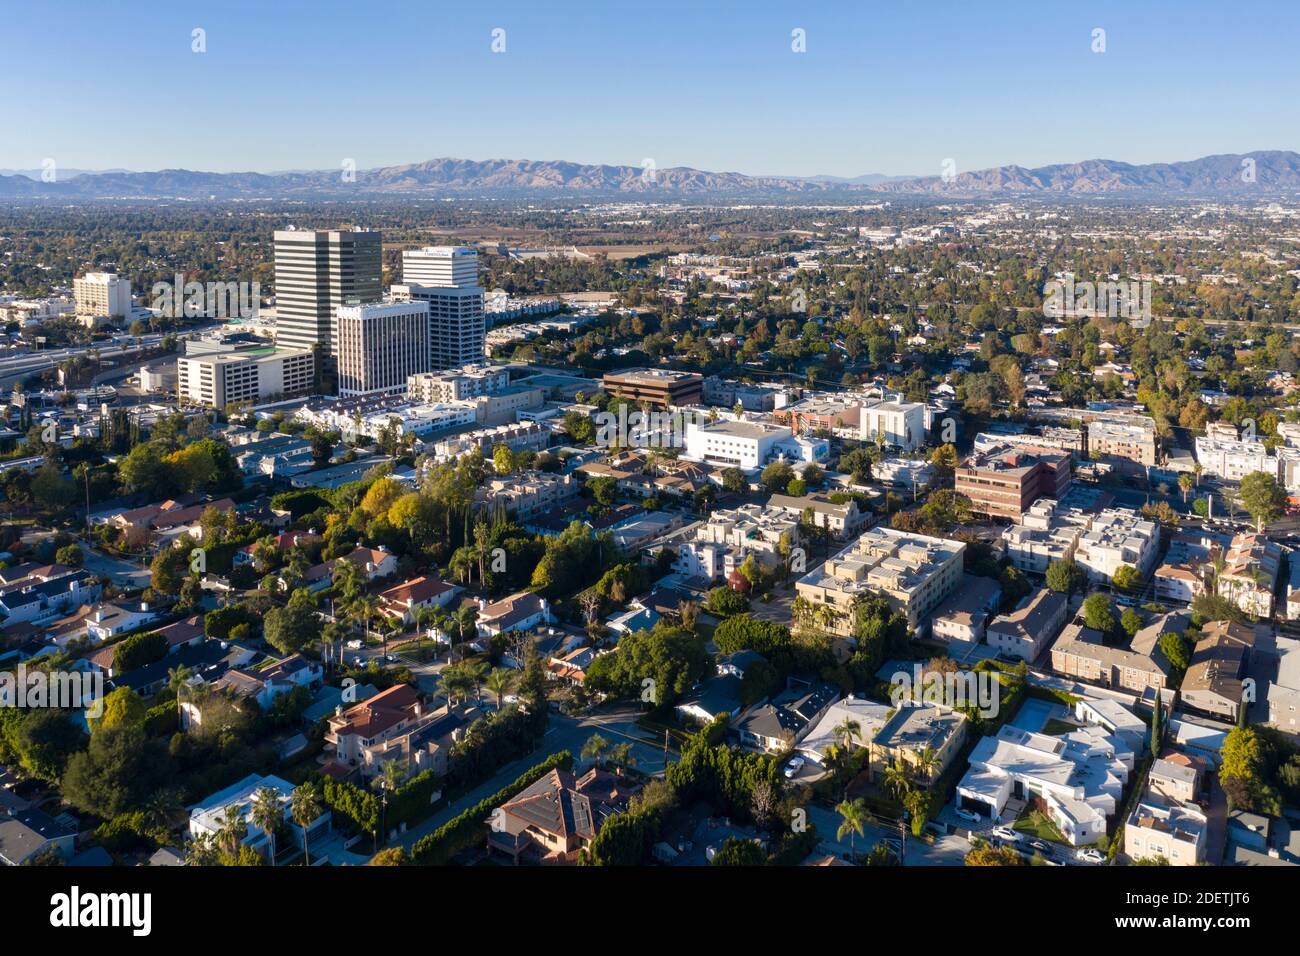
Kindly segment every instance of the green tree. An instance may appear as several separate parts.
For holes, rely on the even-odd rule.
[[[1052,590],[1060,593],[1071,594],[1081,591],[1086,587],[1087,581],[1086,574],[1075,562],[1065,559],[1056,559],[1049,564],[1045,576],[1046,585]]]
[[[1284,513],[1286,504],[1286,492],[1277,482],[1275,477],[1265,472],[1257,471],[1248,474],[1241,479],[1239,495],[1242,506],[1256,519],[1257,531],[1262,531],[1264,526],[1274,521]]]
[[[1086,598],[1083,605],[1084,622],[1087,626],[1104,634],[1111,634],[1116,631],[1118,624],[1114,610],[1109,599],[1104,594],[1096,593]]]

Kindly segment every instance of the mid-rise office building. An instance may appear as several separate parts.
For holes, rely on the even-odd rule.
[[[390,297],[395,301],[421,302],[427,304],[430,335],[431,368],[438,369],[478,365],[485,361],[486,334],[483,311],[483,290],[478,287],[444,287],[405,285],[395,285],[390,288]]]
[[[335,311],[341,306],[377,302],[381,299],[382,277],[382,245],[380,232],[359,230],[302,230],[291,228],[274,232],[276,296],[277,344],[283,347],[310,349],[316,346],[324,356],[333,355],[332,331]]]
[[[971,499],[971,510],[978,514],[1018,520],[1039,497],[1059,498],[1065,494],[1071,482],[1070,455],[1053,449],[1042,449],[1023,446],[1014,448],[1004,447],[971,456],[955,472],[955,491]]]
[[[431,360],[429,306],[424,301],[409,301],[347,306],[337,308],[333,333],[337,362],[339,397],[401,393],[406,391],[409,376],[428,371]]]
[[[257,404],[279,398],[304,394],[310,391],[314,381],[314,357],[311,351],[304,349],[263,348],[248,350],[178,356],[177,362],[178,391],[181,400],[218,409],[237,403]]]
[[[703,376],[698,373],[646,368],[635,368],[605,374],[603,380],[605,391],[636,404],[644,402],[656,408],[700,404],[703,399]]]

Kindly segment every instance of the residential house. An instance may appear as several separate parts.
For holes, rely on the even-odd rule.
[[[617,813],[625,812],[630,798],[637,790],[615,776],[597,769],[591,769],[579,777],[565,770],[555,769],[494,810],[493,823],[488,840],[488,850],[504,853],[517,864],[523,859],[548,864],[577,863],[582,850],[590,846],[606,820]]]
[[[230,814],[242,815],[247,827],[247,834],[242,843],[269,860],[271,847],[271,836],[256,823],[253,814],[253,803],[259,791],[268,789],[275,792],[284,811],[285,826],[290,834],[294,845],[300,848],[332,830],[332,812],[326,807],[316,819],[303,827],[294,821],[290,812],[295,786],[279,777],[258,775],[254,773],[190,807],[189,835],[193,840],[203,836],[217,838]],[[282,854],[284,849],[277,846],[277,853]]]
[[[822,682],[804,684],[791,679],[785,691],[745,710],[732,724],[743,744],[773,753],[789,750],[803,738],[811,728],[840,697],[839,691],[832,685]]]
[[[1041,588],[1023,600],[1013,612],[994,619],[987,627],[987,642],[1003,656],[1019,658],[1033,664],[1064,626],[1067,617],[1068,601],[1065,595],[1045,588]]]
[[[940,777],[960,750],[966,737],[968,722],[963,713],[930,703],[904,701],[869,743],[869,773],[876,778],[889,766],[902,763],[915,769],[922,783],[931,784]],[[919,770],[931,757],[933,761],[928,771]]]

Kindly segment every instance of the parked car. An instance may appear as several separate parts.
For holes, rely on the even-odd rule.
[[[1020,836],[1014,829],[1004,826],[999,826],[992,829],[991,834],[999,839],[1010,842],[1019,842]]]
[[[1030,848],[1044,854],[1047,854],[1051,852],[1051,848],[1045,841],[1038,839],[1031,839],[1028,844]]]
[[[1076,853],[1076,857],[1085,862],[1093,864],[1103,864],[1105,861],[1105,857],[1101,852],[1094,848],[1089,847],[1080,849]]]
[[[979,815],[966,809],[959,808],[954,811],[956,816],[969,822],[978,824],[982,818]]]
[[[790,779],[797,775],[804,765],[805,761],[803,757],[795,756],[788,761],[784,769],[784,774],[785,778]]]
[[[348,650],[358,651],[362,649],[364,643],[359,639],[354,639],[347,642],[345,646]]]

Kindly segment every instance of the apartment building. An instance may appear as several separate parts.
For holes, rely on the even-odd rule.
[[[1155,423],[1151,418],[1140,416],[1117,416],[1110,418],[1097,419],[1087,423],[1088,449],[1091,456],[1097,458],[1117,458],[1129,460],[1145,466],[1153,466],[1156,462],[1156,444]]]
[[[1006,556],[1018,570],[1043,575],[1052,561],[1073,559],[1079,539],[1088,526],[1091,514],[1081,510],[1062,506],[1051,498],[1042,498],[1035,502],[1021,517],[1018,523],[1002,531],[1002,540]]]
[[[1159,622],[1137,633],[1129,648],[1105,645],[1103,634],[1075,622],[1067,625],[1051,648],[1052,670],[1059,674],[1140,695],[1149,690],[1159,690],[1166,687],[1171,666],[1159,646]]]
[[[988,621],[998,607],[1002,593],[999,583],[991,578],[964,574],[961,584],[935,611],[931,623],[931,635],[932,639],[967,644],[978,644],[984,640]]]
[[[1071,481],[1070,455],[1053,449],[1001,447],[988,452],[972,455],[955,472],[955,491],[971,499],[972,511],[978,514],[1017,520],[1041,497],[1060,498],[1068,491]]]
[[[1024,599],[1017,608],[1010,613],[996,618],[987,625],[986,641],[1002,655],[1020,658],[1030,663],[1034,663],[1067,622],[1068,600],[1064,594],[1042,588]]]
[[[407,398],[430,403],[441,403],[470,400],[482,396],[500,393],[510,386],[509,370],[507,366],[497,366],[467,367],[415,374],[409,377],[407,383]]]
[[[609,394],[623,398],[636,405],[646,404],[663,410],[668,407],[701,404],[703,400],[703,376],[697,373],[645,368],[637,368],[608,373],[603,376],[604,390]]]
[[[1236,724],[1245,696],[1245,680],[1251,652],[1256,643],[1255,628],[1228,621],[1216,621],[1205,624],[1179,689],[1184,706]]]
[[[849,499],[842,503],[836,503],[821,495],[794,496],[775,494],[768,500],[768,507],[782,511],[801,520],[806,514],[814,526],[825,530],[838,540],[846,540],[857,533],[870,518],[858,509],[855,499]]]
[[[1151,570],[1159,551],[1161,529],[1159,523],[1144,518],[1130,509],[1110,508],[1090,517],[1086,530],[1080,536],[1075,549],[1074,560],[1094,582],[1110,581],[1121,566],[1133,566],[1145,575]]]
[[[1174,535],[1165,554],[1164,561],[1153,573],[1152,579],[1157,600],[1189,604],[1207,590],[1207,580],[1212,576],[1214,558],[1227,552],[1232,540],[1226,536],[1200,531],[1190,531]]]
[[[1277,460],[1271,457],[1262,441],[1245,441],[1214,438],[1207,435],[1195,438],[1195,456],[1204,473],[1232,481],[1239,481],[1246,475],[1259,470],[1274,476],[1278,473]]]
[[[900,764],[916,769],[922,783],[929,784],[939,779],[959,753],[966,739],[969,722],[963,713],[929,702],[903,701],[868,745],[869,774],[876,779],[891,765]],[[936,760],[931,770],[922,774],[919,770],[921,754],[929,750]]]
[[[799,519],[782,509],[755,504],[748,504],[735,509],[725,509],[712,512],[706,521],[696,526],[694,539],[677,544],[677,557],[672,568],[688,577],[700,577],[713,581],[727,579],[751,555],[768,567],[775,567],[783,560],[782,541],[792,550],[801,544]]]
[[[848,547],[799,579],[796,585],[798,594],[815,605],[832,607],[836,617],[825,629],[841,636],[849,636],[852,628],[853,605],[856,599],[867,594],[880,596],[907,618],[908,626],[919,633],[928,628],[931,615],[960,584],[963,577],[965,543],[879,527],[868,530]]]
[[[1137,802],[1124,828],[1124,854],[1131,860],[1163,860],[1174,866],[1194,866],[1205,862],[1208,828],[1207,816],[1193,805],[1164,800],[1157,796],[1149,793]]]
[[[500,506],[512,511],[521,520],[532,518],[569,504],[581,494],[581,485],[572,474],[552,474],[544,472],[530,472],[524,475],[502,478],[489,478],[475,492],[475,501],[489,507]]]
[[[181,401],[218,409],[237,403],[259,404],[275,399],[311,393],[315,377],[315,356],[309,349],[268,347],[256,349],[179,356],[177,360],[177,387]]]
[[[1224,566],[1218,576],[1217,593],[1235,604],[1248,614],[1263,618],[1271,618],[1274,610],[1274,596],[1282,559],[1282,551],[1280,546],[1261,535],[1250,533],[1235,536],[1224,558]]]

